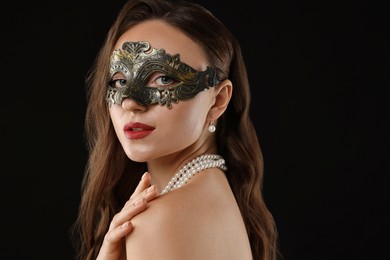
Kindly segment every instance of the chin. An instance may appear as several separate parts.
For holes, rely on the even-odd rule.
[[[137,162],[141,163],[145,162],[150,158],[147,155],[139,151],[125,151],[126,154],[129,159],[135,162]]]

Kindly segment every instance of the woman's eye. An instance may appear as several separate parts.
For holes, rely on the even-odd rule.
[[[128,82],[124,79],[114,79],[110,81],[110,86],[114,88],[122,88],[126,86],[126,82]]]
[[[168,86],[173,84],[177,81],[173,78],[168,76],[161,76],[157,77],[154,81],[154,83],[158,86],[165,86],[169,85]]]

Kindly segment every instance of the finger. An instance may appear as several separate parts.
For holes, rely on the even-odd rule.
[[[146,201],[144,198],[140,198],[133,203],[129,205],[127,205],[118,213],[114,216],[110,224],[109,230],[111,230],[115,229],[133,218],[133,217],[141,212],[146,209]]]
[[[128,207],[130,207],[139,200],[143,198],[144,198],[146,202],[148,202],[152,200],[158,196],[158,190],[156,185],[151,185],[139,193],[137,194],[133,194],[133,198],[132,196],[125,204],[122,209],[122,210]]]
[[[131,219],[142,211],[146,209],[147,205],[148,202],[158,197],[158,190],[156,186],[157,185],[152,185],[143,191],[135,197],[133,199],[129,199],[125,204],[121,211],[116,214],[113,218],[110,224],[110,229],[113,229],[121,225],[126,221],[130,220]]]
[[[111,243],[111,245],[116,243],[120,241],[122,237],[126,236],[128,234],[133,230],[133,226],[131,222],[130,221],[126,221],[121,225],[111,230],[106,234],[105,239],[109,246]]]
[[[140,193],[148,187],[150,186],[151,182],[151,177],[149,173],[147,172],[145,172],[142,177],[140,181],[130,198],[132,198],[136,195]]]
[[[118,259],[121,253],[122,239],[124,237],[129,234],[130,234],[133,229],[133,224],[129,221],[127,221],[120,226],[108,232],[107,233],[104,238],[103,243],[100,249],[97,259]]]
[[[151,186],[147,188],[147,189],[142,192],[143,198],[144,198],[146,202],[148,202],[152,200],[157,197],[159,193],[158,192],[157,186],[155,185],[151,185]]]

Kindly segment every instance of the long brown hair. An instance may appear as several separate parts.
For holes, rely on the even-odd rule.
[[[250,90],[246,68],[238,41],[224,25],[210,12],[196,3],[185,1],[153,0],[129,0],[123,7],[111,28],[86,81],[88,102],[86,113],[85,130],[89,155],[82,187],[82,195],[78,218],[75,224],[75,229],[79,235],[78,259],[95,259],[98,253],[112,218],[122,207],[131,194],[146,168],[146,164],[133,162],[127,158],[117,138],[110,120],[108,109],[104,98],[108,79],[109,58],[119,37],[135,24],[151,19],[160,19],[184,32],[204,49],[211,66],[218,68],[218,79],[230,79],[233,84],[233,94],[228,108],[219,120],[216,134],[218,151],[225,159],[229,170],[226,174],[243,216],[249,238],[254,259],[275,260],[277,255],[277,232],[275,222],[264,201],[262,194],[263,172],[263,159],[255,129],[249,116]]]

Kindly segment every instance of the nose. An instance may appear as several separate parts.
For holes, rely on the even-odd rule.
[[[124,110],[129,111],[136,111],[143,112],[147,110],[147,106],[143,105],[140,104],[133,99],[131,98],[125,98],[122,102],[122,104],[121,105]]]

